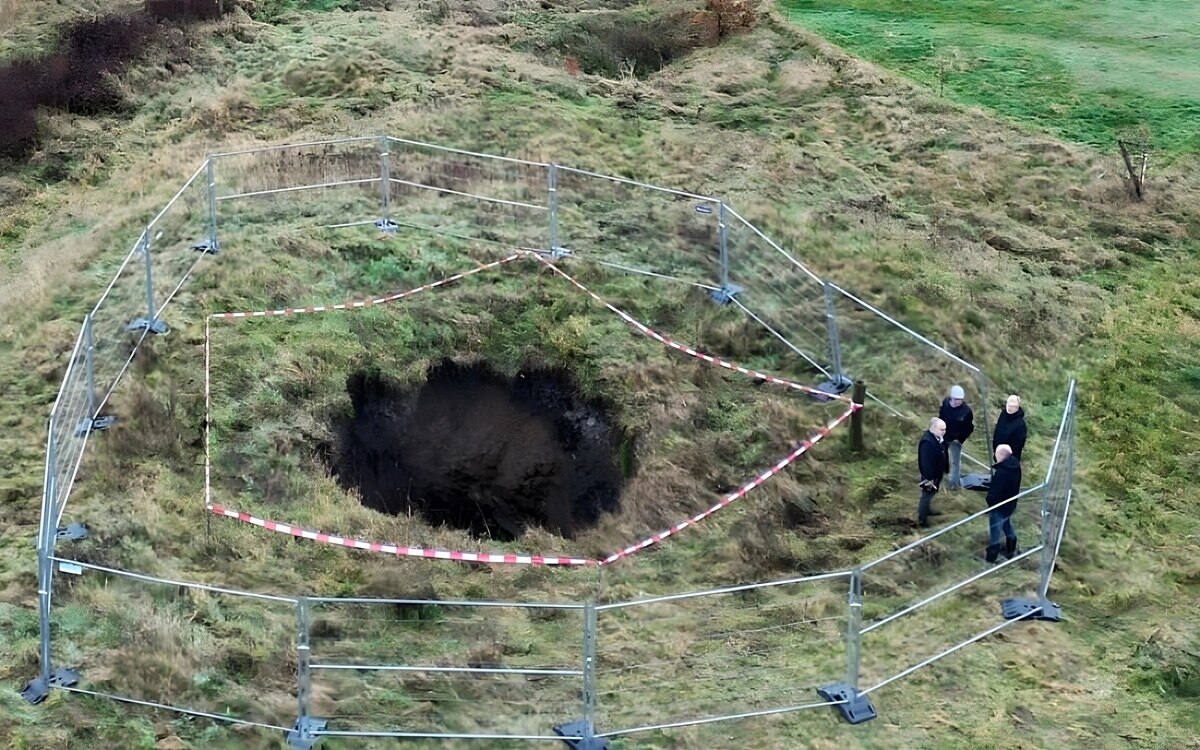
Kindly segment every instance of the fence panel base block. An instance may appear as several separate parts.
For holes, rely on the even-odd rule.
[[[592,736],[595,730],[590,723],[584,720],[579,720],[552,727],[554,733],[561,737],[578,737],[582,739],[564,739],[563,742],[572,750],[607,750],[609,746],[608,738],[597,738]]]
[[[991,474],[972,473],[961,476],[962,489],[967,490],[986,492],[990,489],[991,479]]]
[[[129,324],[125,330],[132,332],[142,330],[147,330],[152,334],[159,335],[163,335],[169,332],[169,326],[163,321],[158,319],[152,320],[145,318],[138,318]]]
[[[743,291],[742,287],[732,284],[728,284],[716,289],[710,291],[709,295],[712,301],[719,305],[726,305],[732,302],[735,296]]]
[[[80,676],[75,671],[65,668],[57,668],[52,672],[48,681],[39,677],[28,683],[21,691],[21,696],[32,705],[38,705],[46,699],[53,688],[62,687],[71,687],[77,684]]]
[[[88,530],[86,524],[74,523],[64,527],[59,527],[56,531],[56,538],[60,540],[79,541],[87,538]]]
[[[80,421],[75,430],[75,437],[83,437],[95,431],[101,431],[111,428],[116,422],[118,418],[114,415],[104,415],[93,418],[85,418]]]
[[[839,394],[843,393],[852,387],[854,381],[844,376],[834,376],[833,378],[816,386],[817,390],[827,393],[835,394]]]
[[[816,690],[825,701],[846,701],[835,706],[834,707],[849,724],[855,725],[876,718],[877,714],[868,696],[861,694],[855,689],[845,683],[836,683]]]
[[[816,386],[814,389],[820,393],[811,392],[808,394],[811,399],[820,403],[826,403],[833,400],[833,396],[840,395],[852,387],[853,381],[843,376],[839,378],[835,376],[833,379],[825,381]],[[821,395],[823,394],[830,394],[829,396]]]
[[[1058,605],[1048,600],[1037,600],[1026,598],[1004,599],[1001,604],[1002,615],[1008,620],[1022,618],[1055,622],[1061,621],[1061,611]],[[1041,610],[1034,614],[1030,614],[1035,610]]]
[[[316,743],[320,741],[321,737],[313,733],[323,731],[327,726],[326,720],[308,716],[300,716],[295,722],[292,729],[286,736],[287,745],[295,750],[312,750]]]

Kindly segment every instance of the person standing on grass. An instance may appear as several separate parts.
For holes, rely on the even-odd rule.
[[[965,441],[974,431],[972,408],[966,404],[964,389],[959,385],[952,385],[947,398],[943,400],[938,416],[946,425],[945,439],[949,458],[949,489],[962,489],[960,468],[962,448]]]
[[[923,528],[928,527],[928,515],[941,515],[930,510],[931,501],[938,490],[946,471],[947,458],[944,438],[947,428],[946,423],[941,419],[936,417],[930,420],[929,429],[924,432],[918,445],[918,467],[920,474],[919,487],[921,491],[918,507],[918,525]]]
[[[1011,518],[1016,506],[1016,500],[999,507],[994,507],[1019,494],[1022,477],[1022,470],[1019,460],[1009,445],[1001,444],[996,447],[992,480],[986,498],[989,509],[989,542],[985,554],[985,560],[989,563],[996,563],[1002,549],[1001,544],[1002,535],[1004,540],[1003,553],[1007,559],[1011,559],[1017,554],[1017,538],[1011,523]]]
[[[1025,421],[1025,414],[1021,406],[1021,398],[1014,394],[1007,398],[1005,409],[1000,414],[993,435],[992,446],[994,451],[1001,445],[1009,446],[1014,457],[1020,461],[1027,435],[1027,429]]]

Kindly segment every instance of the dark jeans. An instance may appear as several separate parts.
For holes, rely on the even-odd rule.
[[[927,525],[927,520],[930,510],[930,505],[933,498],[937,491],[930,491],[922,490],[918,507],[918,523],[922,526]]]
[[[1016,535],[1011,524],[1011,502],[1009,505],[989,512],[989,542],[987,558],[994,561],[1002,549],[1002,537],[1005,542],[1015,546]]]

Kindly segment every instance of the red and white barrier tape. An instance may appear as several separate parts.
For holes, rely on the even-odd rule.
[[[393,302],[416,294],[458,281],[466,277],[496,268],[525,256],[525,253],[515,253],[502,259],[482,265],[474,269],[453,275],[428,284],[398,293],[369,300],[351,301],[339,304],[245,312],[232,312],[214,313],[209,317],[221,320],[228,320],[263,317],[282,316],[364,308]]]
[[[394,301],[459,280],[465,277],[501,266],[526,255],[535,258],[646,336],[667,346],[707,362],[745,375],[828,399],[851,401],[848,397],[823,392],[789,380],[739,366],[671,340],[606,301],[568,274],[533,251],[513,255],[414,289],[369,301],[351,302],[337,305],[250,312],[215,313],[206,318],[205,337],[205,391],[206,413],[205,454],[205,506],[210,512],[274,531],[331,545],[404,556],[483,563],[565,566],[607,565],[647,548],[704,519],[741,498],[795,461],[863,405],[850,403],[850,408],[774,465],[710,508],[601,560],[573,557],[504,553],[480,553],[412,547],[346,538],[260,518],[211,503],[211,467],[209,436],[210,406],[210,357],[209,320],[279,316],[361,308]]]
[[[664,539],[704,519],[736,501],[784,469],[830,433],[832,429],[850,417],[862,405],[852,404],[850,409],[821,429],[810,439],[804,441],[793,451],[771,467],[707,510],[651,536],[636,544],[614,553],[600,561],[600,565],[607,565],[660,542]]]
[[[405,556],[479,563],[522,564],[546,566],[575,566],[596,565],[598,561],[584,558],[508,553],[480,553],[427,548],[410,547],[392,544],[370,542],[324,533],[260,518],[218,505],[210,505],[207,509],[214,514],[231,518],[277,532],[326,544],[362,550]]]
[[[617,315],[629,325],[648,337],[674,349],[717,366],[774,384],[783,385],[808,394],[820,397],[824,400],[839,400],[852,403],[849,397],[842,395],[829,393],[763,372],[752,370],[701,352],[693,348],[672,340],[648,327],[627,313],[603,299],[580,282],[541,256],[530,253],[548,267]]]

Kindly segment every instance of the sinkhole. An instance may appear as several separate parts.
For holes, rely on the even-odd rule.
[[[620,434],[607,406],[582,396],[568,371],[527,368],[509,379],[485,363],[460,363],[447,359],[430,367],[423,385],[407,389],[379,372],[357,372],[346,378],[352,412],[333,425],[337,443],[326,453],[330,472],[344,489],[357,491],[363,505],[387,514],[417,513],[432,525],[450,525],[479,537],[511,542],[532,526],[570,538],[595,524],[601,515],[618,509],[622,480],[631,471],[632,440]]]

